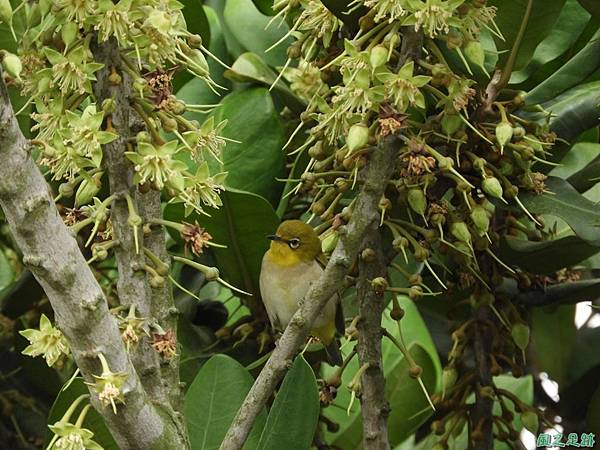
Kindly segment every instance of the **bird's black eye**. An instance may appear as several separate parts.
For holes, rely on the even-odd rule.
[[[291,249],[296,249],[298,248],[300,244],[300,240],[297,238],[293,238],[288,241],[288,244]]]

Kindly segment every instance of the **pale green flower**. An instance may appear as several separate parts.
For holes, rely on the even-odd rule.
[[[66,111],[66,116],[69,127],[60,131],[64,141],[65,145],[73,147],[79,156],[83,157],[90,160],[95,168],[99,168],[102,160],[102,145],[108,144],[117,138],[117,134],[100,129],[104,118],[104,112],[96,110],[96,105],[93,104],[86,107],[81,116],[71,111]]]
[[[86,382],[86,384],[92,387],[98,395],[99,401],[105,406],[111,405],[114,413],[117,414],[116,406],[116,402],[124,403],[124,395],[122,389],[122,387],[127,378],[127,374],[124,372],[112,372],[109,367],[105,357],[101,352],[98,354],[102,367],[102,371],[101,375],[93,375],[96,381],[93,383]]]
[[[99,42],[106,41],[112,36],[116,38],[120,46],[125,46],[131,43],[130,36],[131,30],[135,28],[136,22],[143,17],[143,13],[138,9],[132,9],[133,0],[120,0],[117,4],[110,0],[100,0],[98,6],[97,17],[97,22],[94,26],[95,30],[99,31],[98,38]]]
[[[182,171],[187,170],[187,164],[174,158],[174,156],[179,150],[178,145],[178,141],[174,140],[160,146],[156,146],[152,144],[144,142],[140,142],[137,147],[137,152],[125,152],[127,158],[134,163],[134,169],[136,173],[134,177],[134,182],[140,183],[150,182],[154,184],[156,188],[161,189],[166,185],[178,191],[182,190],[184,186]]]
[[[384,83],[386,94],[389,98],[389,101],[396,107],[399,112],[404,112],[410,106],[425,107],[425,100],[420,88],[424,86],[430,81],[431,77],[420,75],[413,76],[414,68],[414,61],[409,61],[395,74],[384,69],[376,73],[376,77]]]
[[[49,319],[43,313],[40,319],[39,330],[33,329],[28,329],[18,332],[28,340],[31,344],[22,351],[23,354],[34,357],[42,355],[45,359],[48,366],[52,366],[56,364],[60,367],[64,362],[64,358],[68,356],[70,352],[68,345],[64,336],[60,330],[53,326]]]
[[[183,133],[184,138],[191,151],[192,158],[197,162],[204,162],[204,152],[207,151],[216,159],[220,161],[222,157],[222,152],[226,142],[224,138],[219,135],[228,121],[224,120],[215,125],[213,116],[210,116],[198,130],[190,131]]]
[[[198,166],[196,173],[192,176],[185,178],[185,189],[179,194],[178,198],[184,202],[186,209],[186,216],[194,210],[202,211],[201,205],[205,205],[213,208],[217,208],[221,206],[222,202],[219,196],[220,192],[224,189],[224,183],[227,173],[223,172],[211,176],[207,161]]]
[[[93,440],[94,433],[87,429],[68,423],[62,423],[58,422],[54,425],[49,425],[50,430],[58,437],[49,449],[50,450],[103,450],[103,447]]]
[[[82,94],[87,93],[92,93],[92,87],[91,82],[96,80],[94,73],[103,67],[103,64],[98,63],[91,61],[89,50],[82,45],[78,45],[64,55],[49,47],[44,47],[43,51],[46,57],[52,66],[53,77],[53,81],[62,93],[70,95],[74,92]]]
[[[55,9],[64,15],[65,21],[68,22],[75,21],[81,26],[83,26],[87,19],[96,12],[97,4],[96,0],[55,0],[54,5]]]
[[[376,23],[385,20],[390,23],[406,15],[409,12],[404,8],[406,6],[402,0],[364,0],[364,6],[365,6],[377,12],[376,13],[373,19]]]

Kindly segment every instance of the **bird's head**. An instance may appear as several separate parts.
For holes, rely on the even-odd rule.
[[[267,237],[271,240],[270,250],[272,256],[276,262],[282,265],[290,265],[299,262],[309,262],[314,260],[321,252],[321,242],[318,235],[311,226],[299,220],[288,220],[281,223],[275,234]]]

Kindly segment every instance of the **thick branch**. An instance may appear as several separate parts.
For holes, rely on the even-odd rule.
[[[492,379],[489,356],[492,351],[492,337],[488,327],[490,314],[489,306],[481,306],[475,314],[476,318],[475,332],[473,348],[478,376],[478,389],[475,390],[476,397],[476,401],[472,408],[470,416],[471,423],[470,425],[473,450],[492,450],[494,441],[493,436],[493,424],[492,419],[493,409],[493,401],[491,397],[486,395],[482,395],[481,388],[492,386]]]
[[[399,146],[396,138],[392,136],[385,139],[374,151],[367,167],[363,187],[357,198],[354,214],[346,227],[339,230],[341,237],[322,276],[314,283],[284,332],[271,356],[252,387],[236,416],[220,448],[222,450],[232,450],[242,448],[256,418],[288,369],[299,347],[305,342],[312,324],[327,301],[335,294],[356,257],[366,234],[379,219],[378,204],[391,175]]]
[[[137,214],[138,206],[138,196],[136,187],[133,182],[134,169],[124,155],[127,150],[127,141],[132,135],[131,127],[135,119],[129,101],[131,90],[131,80],[127,73],[121,70],[121,60],[117,42],[112,40],[103,43],[94,48],[95,59],[106,66],[97,73],[97,82],[93,85],[98,104],[107,99],[112,99],[115,107],[109,117],[111,125],[120,137],[103,147],[104,163],[108,173],[110,192],[118,197],[112,204],[110,215],[114,237],[119,243],[115,250],[115,254],[119,276],[117,280],[117,291],[119,303],[126,307],[135,306],[137,315],[146,318],[152,318],[151,303],[151,291],[144,268],[145,258],[142,250],[144,243],[141,227],[137,228],[138,245],[136,250],[134,230],[128,223],[130,215],[126,196],[129,196]],[[160,362],[159,356],[150,345],[148,336],[142,336],[137,346],[131,351],[133,362],[137,372],[143,374],[142,381],[148,394],[154,400],[167,405],[166,390],[161,381]],[[116,85],[111,83],[108,78],[112,71],[120,75],[122,82]]]
[[[359,261],[359,274],[357,286],[357,294],[359,301],[359,312],[360,320],[357,327],[359,333],[357,350],[360,366],[368,365],[361,379],[361,408],[363,432],[363,449],[368,450],[385,450],[390,448],[387,430],[387,421],[390,409],[385,396],[385,379],[383,373],[381,342],[383,336],[381,324],[382,315],[385,308],[385,300],[383,295],[377,294],[371,285],[373,279],[386,276],[386,265],[381,242],[381,234],[374,223],[368,231],[364,247],[370,253]]]
[[[62,221],[50,195],[47,183],[30,155],[30,144],[20,132],[0,71],[0,202],[16,242],[23,254],[23,262],[32,272],[46,293],[55,313],[57,324],[67,338],[76,363],[87,381],[94,382],[92,374],[99,375],[101,371],[98,354],[104,354],[111,369],[128,373],[128,379],[123,387],[126,404],[119,406],[117,415],[99,403],[95,393],[91,392],[93,404],[103,417],[122,450],[184,448],[177,444],[179,438],[170,418],[163,415],[149,400],[129,359],[115,319],[109,312],[107,302],[99,285],[94,277],[78,247],[76,241]]]

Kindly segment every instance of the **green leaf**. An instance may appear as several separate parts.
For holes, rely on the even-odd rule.
[[[0,247],[0,292],[1,292],[11,286],[15,280],[15,276],[13,268],[10,262],[7,258],[3,250]]]
[[[588,406],[586,420],[586,431],[593,433],[597,436],[600,436],[600,385],[599,385],[592,397]],[[600,19],[600,11],[598,16]]]
[[[273,233],[279,224],[279,220],[270,204],[262,197],[247,192],[227,191],[221,194],[223,202],[222,208],[209,210],[210,217],[198,216],[195,212],[185,220],[193,222],[195,220],[213,236],[213,241],[228,246],[224,249],[213,248],[221,276],[230,283],[239,288],[254,294],[256,302],[259,291],[259,277],[262,258],[269,245],[266,236]],[[167,220],[179,221],[183,219],[183,204],[170,204],[165,208],[164,215]]]
[[[275,13],[272,8],[273,4],[273,0],[253,0],[254,4],[261,13],[270,16],[274,15]]]
[[[417,361],[424,369],[423,375],[426,386],[430,395],[436,391],[441,377],[441,365],[436,348],[426,325],[413,301],[404,296],[399,296],[398,300],[405,313],[401,326],[405,345],[413,351],[421,354],[423,349],[429,357],[422,357],[423,361]],[[325,411],[326,416],[340,425],[338,432],[334,433],[325,432],[326,440],[333,443],[339,447],[350,450],[361,448],[362,430],[359,400],[355,401],[348,417],[346,411],[350,403],[351,393],[346,387],[358,369],[358,362],[355,357],[349,364],[342,376],[342,386],[338,391],[334,404]],[[385,391],[394,394],[403,386],[397,386],[395,381],[404,382],[404,378],[398,379],[397,376],[405,374],[403,370],[394,375],[405,358],[389,339],[385,339],[382,343],[382,355],[384,363],[384,374],[385,378],[394,377],[394,383],[387,382]],[[406,426],[394,423],[394,427],[400,426],[399,431],[394,434],[394,439],[398,439],[404,434],[410,434],[423,421],[431,414],[427,406],[427,401],[418,384],[411,392],[411,396],[418,397],[418,402],[409,409],[413,411],[408,417],[419,412],[425,411],[406,422]],[[389,317],[389,313],[384,313],[382,320],[382,324],[390,334],[399,339],[398,323]],[[346,357],[355,344],[346,344],[343,348],[343,353]],[[327,367],[324,373],[325,377],[332,373],[333,369]]]
[[[544,105],[545,109],[553,113],[556,117],[551,120],[551,129],[560,137],[567,140],[573,140],[585,131],[600,124],[600,81],[596,81],[579,86],[566,92],[558,97],[554,100]]]
[[[571,352],[571,357],[568,364],[568,382],[571,384],[577,384],[586,374],[593,373],[594,369],[600,366],[600,352],[597,351],[600,346],[600,328],[590,328],[584,327],[577,331],[577,336]],[[591,303],[587,306],[591,309]]]
[[[534,350],[533,362],[537,370],[547,372],[549,376],[561,386],[567,379],[568,365],[576,335],[576,328],[574,323],[575,305],[562,305],[554,309],[542,308],[534,308],[532,312],[532,342]]]
[[[48,416],[48,424],[53,424],[61,419],[76,398],[84,394],[89,394],[88,387],[84,384],[83,379],[78,377],[70,384],[68,388],[60,392],[53,404]],[[92,407],[87,414],[83,426],[94,433],[93,440],[99,444],[106,450],[119,450],[118,446],[111,435],[102,418]],[[73,424],[76,420],[79,413],[86,402],[82,402],[75,414],[70,418]],[[51,439],[51,434],[49,430],[47,442]]]
[[[521,303],[534,306],[539,305],[549,305],[561,303],[564,304],[573,304],[595,298],[600,297],[600,279],[596,278],[547,286],[544,289],[525,291],[516,296],[516,301]]]
[[[579,5],[578,0],[567,0],[550,34],[536,48],[531,60],[525,68],[511,74],[510,84],[519,84],[525,81],[535,72],[544,65],[554,60],[569,50],[583,32],[590,19],[590,15],[584,8]]]
[[[256,450],[305,450],[310,448],[318,420],[320,410],[318,389],[315,376],[312,369],[302,356],[297,356],[291,369],[285,377],[271,408]]]
[[[224,98],[214,115],[216,123],[226,119],[227,123],[222,133],[226,137],[239,142],[228,142],[223,153],[223,164],[221,168],[229,173],[225,184],[230,187],[255,193],[266,198],[274,204],[278,201],[283,184],[276,181],[276,177],[282,176],[284,167],[284,156],[281,150],[285,142],[282,124],[267,89],[261,88],[254,88],[233,93]],[[213,168],[219,162],[213,161],[211,164]]]
[[[232,66],[231,70],[226,71],[225,76],[233,81],[240,82],[250,82],[263,84],[270,88],[273,83],[276,79],[278,75],[257,55],[250,52],[246,52],[238,57]],[[281,79],[273,88],[273,93],[280,95],[282,100],[289,108],[298,113],[302,112],[305,108],[306,104],[296,96]]]
[[[227,26],[231,33],[235,38],[246,50],[257,54],[270,65],[275,67],[284,65],[287,59],[287,48],[292,42],[292,38],[288,37],[277,46],[268,52],[264,52],[289,32],[289,28],[285,22],[279,26],[279,21],[266,28],[271,18],[261,13],[255,6],[251,0],[226,0],[224,12],[224,19]]]
[[[533,3],[531,12],[518,53],[513,70],[519,70],[527,65],[539,43],[549,34],[562,10],[565,0],[547,0],[542,2],[537,0],[529,0]],[[492,0],[487,3],[498,8],[495,20],[506,40],[496,39],[497,47],[499,51],[511,49],[517,36],[528,5],[528,0]],[[509,55],[509,51],[500,55],[499,62],[499,67],[503,67]]]
[[[578,155],[578,159],[584,159],[579,156],[584,153],[586,162],[573,165],[581,170],[579,170],[568,175],[567,181],[579,192],[584,192],[590,189],[600,181],[598,178],[600,175],[600,144],[594,143],[587,142],[576,144],[563,159],[563,162],[573,155]]]
[[[349,5],[352,2],[348,0],[322,0],[322,3],[337,17],[343,22],[349,30],[353,31],[358,29],[358,19],[370,11],[363,6],[355,8],[356,4],[353,5],[353,9],[348,15]]]
[[[596,205],[576,191],[567,181],[554,177],[549,177],[546,181],[547,190],[551,192],[539,195],[531,193],[526,193],[521,196],[521,200],[525,206],[530,212],[538,214],[549,214],[560,218],[567,222],[576,235],[590,244],[596,246],[600,246],[600,211]]]
[[[579,0],[579,3],[593,16],[595,20],[600,21],[600,2],[599,4],[597,0]]]
[[[600,252],[600,247],[593,246],[576,236],[569,236],[559,239],[544,241],[530,241],[509,236],[505,236],[501,242],[499,256],[506,263],[512,266],[517,266],[529,272],[537,274],[551,274],[563,268],[572,266]]]
[[[578,84],[583,81],[591,74],[600,67],[600,31],[598,31],[584,48],[580,51],[562,67],[528,93],[525,98],[526,104],[536,104],[548,101]]]
[[[412,378],[409,374],[410,367],[405,357],[400,362],[386,377],[386,397],[390,403],[391,411],[388,420],[388,430],[390,442],[393,445],[400,443],[410,435],[433,414],[426,397],[417,379]],[[423,370],[422,379],[430,395],[434,394],[436,383],[435,365],[430,355],[420,344],[414,344],[408,349],[415,361]],[[384,365],[387,363],[384,358]]]
[[[186,393],[185,398],[184,409],[192,450],[214,450],[218,449],[234,417],[253,383],[253,378],[245,368],[235,360],[225,355],[217,354],[210,359],[204,364]],[[266,414],[264,410],[258,417],[244,447],[248,449],[254,448],[266,419]]]
[[[193,34],[197,34],[201,36],[203,41],[203,45],[208,48],[209,46],[211,37],[209,23],[204,10],[202,6],[202,2],[199,0],[179,0],[184,6],[182,11],[186,22],[188,31]]]

